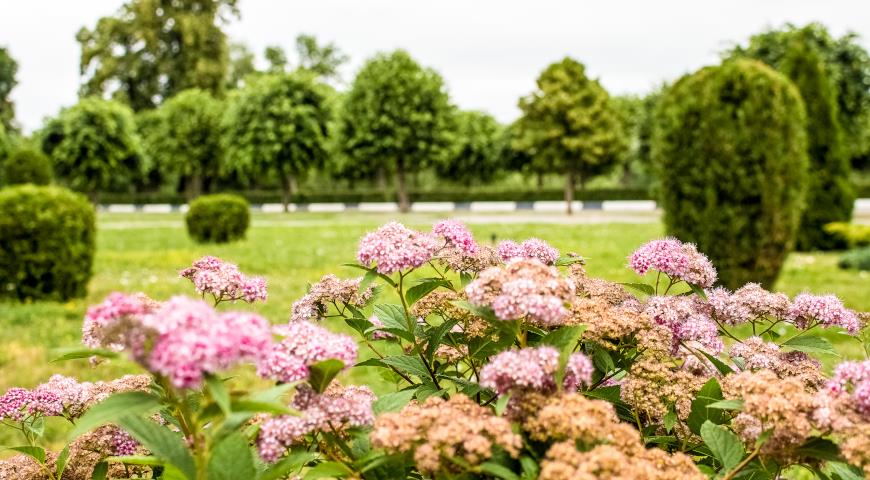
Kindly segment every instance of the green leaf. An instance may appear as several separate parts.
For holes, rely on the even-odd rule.
[[[619,283],[622,285],[648,295],[654,295],[655,291],[654,287],[650,285],[642,283],[637,283],[628,282],[624,283]]]
[[[689,284],[689,286],[692,292],[699,297],[705,300],[707,300],[707,296],[705,291],[700,287],[697,285],[693,284]]]
[[[385,364],[393,367],[405,373],[408,373],[423,378],[428,378],[430,374],[420,358],[415,356],[390,356],[382,359],[380,361]]]
[[[540,339],[539,344],[544,345],[552,345],[561,351],[567,348],[573,348],[583,333],[588,328],[584,325],[573,325],[571,326],[564,326],[550,332]]]
[[[372,268],[357,264],[348,263],[341,265],[344,266],[360,269],[373,274],[381,278],[394,288],[396,287],[396,283],[388,276],[384,274],[377,272],[377,268]]]
[[[579,263],[580,264],[585,264],[586,262],[585,258],[578,256],[561,256],[555,261],[555,266],[566,266]]]
[[[738,436],[728,429],[722,426],[714,424],[709,421],[705,421],[700,428],[701,437],[717,459],[722,463],[725,469],[730,470],[739,464],[744,455],[744,447]]]
[[[209,457],[207,471],[209,480],[225,480],[254,479],[257,473],[251,449],[247,441],[238,431],[225,438],[215,446]]]
[[[700,434],[700,429],[704,422],[708,420],[715,424],[722,424],[724,421],[724,415],[722,411],[718,409],[710,409],[706,407],[723,399],[721,389],[717,380],[713,378],[703,385],[695,399],[692,401],[690,414],[686,422],[693,433]]]
[[[796,452],[804,456],[829,461],[842,461],[839,448],[837,444],[828,439],[819,437],[813,437],[796,449]]]
[[[283,458],[263,472],[257,478],[257,480],[280,480],[290,476],[291,472],[297,471],[317,457],[317,453],[304,450],[293,450]]]
[[[54,354],[58,356],[51,360],[51,363],[77,359],[81,359],[95,357],[99,357],[111,359],[119,357],[119,353],[106,349],[76,348],[71,348],[67,349],[58,349],[54,351]]]
[[[68,463],[70,454],[69,446],[65,446],[58,456],[56,462],[56,476],[59,480],[62,476]]]
[[[707,408],[724,410],[728,410],[743,411],[744,403],[742,399],[729,399],[715,402],[708,405],[707,404]]]
[[[499,396],[495,403],[495,411],[496,415],[501,416],[505,412],[506,408],[511,396],[510,392],[505,392]]]
[[[328,359],[315,363],[309,367],[309,375],[308,380],[313,389],[318,393],[323,393],[332,381],[342,370],[345,366],[343,362],[337,359]]]
[[[45,450],[41,447],[37,446],[26,446],[22,446],[10,447],[8,449],[22,453],[36,460],[41,465],[45,464],[46,454]]]
[[[225,416],[231,414],[231,403],[230,396],[223,381],[219,378],[210,374],[205,376],[205,382],[213,399]]]
[[[190,480],[196,479],[196,467],[190,451],[180,435],[172,432],[165,427],[143,418],[131,416],[123,416],[115,422],[137,440],[155,456],[174,466]]]
[[[702,350],[698,350],[712,363],[721,374],[726,375],[730,373],[733,373],[733,369],[718,358]]]
[[[524,455],[520,459],[522,473],[521,480],[536,480],[539,475],[539,467],[536,461],[530,456]]]
[[[420,283],[408,289],[405,294],[405,298],[408,305],[412,305],[422,298],[430,293],[439,287],[451,288],[452,286],[449,281],[438,278],[433,278],[429,279],[420,280]]]
[[[408,404],[415,393],[413,389],[412,389],[390,393],[380,397],[371,405],[375,415],[379,415],[383,413],[399,411],[406,405]]]
[[[863,480],[864,476],[860,469],[842,462],[834,461],[828,461],[825,465],[825,470],[837,480]]]
[[[368,288],[368,286],[378,278],[378,274],[374,271],[368,270],[360,283],[358,293],[364,293]]]
[[[676,424],[678,420],[678,415],[673,410],[669,410],[665,415],[663,419],[663,423],[666,431],[671,432],[673,428]]]
[[[97,463],[92,471],[91,480],[106,480],[108,473],[108,464],[106,461],[102,461]]]
[[[133,391],[114,394],[98,404],[90,408],[77,422],[69,437],[74,439],[82,434],[107,423],[113,423],[122,416],[139,415],[147,415],[159,409],[162,405],[161,399],[152,394],[139,391]]]
[[[446,320],[436,327],[430,329],[426,332],[427,342],[427,347],[425,351],[426,357],[431,361],[437,348],[441,345],[442,340],[445,335],[450,332],[453,327],[458,324],[458,320],[454,319]]]
[[[306,480],[313,480],[330,477],[341,478],[353,473],[349,468],[342,464],[337,462],[330,461],[328,462],[323,462],[318,464],[307,472],[303,478]]]
[[[808,353],[818,353],[836,356],[840,356],[836,352],[832,344],[826,339],[822,337],[810,335],[801,335],[803,336],[794,337],[784,342],[781,346]]]
[[[500,464],[489,461],[479,465],[480,472],[505,480],[520,480],[520,477],[506,467]]]
[[[110,457],[106,458],[106,461],[132,465],[157,466],[162,466],[165,462],[157,457],[142,455],[134,455],[132,456],[124,456]]]
[[[609,352],[605,348],[599,347],[594,350],[592,361],[598,370],[605,374],[606,374],[616,368],[613,360]]]
[[[269,402],[241,399],[231,401],[231,409],[233,413],[268,413],[282,415],[295,415],[299,413],[296,410],[292,409],[285,405],[277,402]]]
[[[414,341],[414,327],[416,322],[406,316],[402,306],[393,304],[378,304],[373,308],[373,313],[384,325],[385,329],[393,329],[399,332],[403,332],[399,335],[407,340]]]
[[[473,279],[473,277],[470,273],[464,272],[460,272],[460,284],[462,288],[464,288],[469,284],[470,284]]]

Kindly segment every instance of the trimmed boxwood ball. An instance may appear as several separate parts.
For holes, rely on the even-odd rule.
[[[52,166],[50,161],[46,155],[40,151],[29,147],[23,147],[15,150],[11,153],[3,166],[3,174],[2,176],[4,184],[9,185],[25,184],[30,183],[36,185],[47,185],[51,183],[53,177]]]
[[[805,109],[799,92],[788,79],[760,62],[742,59],[727,61],[720,66],[704,68],[693,74],[685,76],[664,93],[657,110],[652,155],[661,183],[659,192],[667,233],[684,241],[693,242],[717,265],[721,285],[736,288],[748,282],[759,282],[769,288],[778,276],[787,253],[793,248],[803,209],[808,170]]]
[[[34,299],[63,300],[84,296],[92,271],[95,243],[95,215],[94,208],[85,197],[60,187],[27,185],[22,185],[0,189],[0,297],[13,298],[20,300]]]
[[[229,194],[214,194],[201,196],[191,202],[185,218],[189,235],[198,243],[224,243],[244,238],[245,234],[250,222],[249,204],[245,199],[237,195]]]

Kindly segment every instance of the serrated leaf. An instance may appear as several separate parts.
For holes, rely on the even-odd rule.
[[[666,431],[671,432],[676,424],[678,420],[678,415],[673,410],[669,410],[665,415],[663,419],[663,423]]]
[[[689,286],[692,292],[696,295],[704,300],[707,300],[707,296],[705,291],[699,286],[694,284],[689,284]]]
[[[595,349],[592,359],[594,364],[598,370],[605,374],[606,374],[616,368],[613,360],[610,354],[606,349],[600,347]]]
[[[251,479],[255,478],[257,472],[252,453],[247,441],[238,431],[225,438],[213,448],[209,457],[207,471],[209,480],[228,480]]]
[[[427,347],[425,353],[426,357],[431,360],[433,357],[435,352],[440,345],[444,336],[451,331],[454,326],[459,322],[455,319],[446,320],[441,324],[436,327],[432,328],[427,331]]]
[[[863,474],[860,469],[842,462],[834,461],[828,461],[825,465],[825,469],[830,475],[838,477],[836,480],[863,480],[864,478]]]
[[[829,439],[818,437],[813,437],[795,450],[803,456],[829,461],[841,461],[842,459],[838,445]]]
[[[573,348],[583,333],[588,328],[584,325],[573,325],[571,326],[564,326],[550,332],[543,336],[538,343],[541,345],[551,345],[561,351],[567,348]]]
[[[231,414],[231,405],[230,396],[223,381],[219,378],[213,375],[206,375],[205,382],[208,388],[212,398],[219,407],[225,416]]]
[[[415,356],[403,356],[391,356],[380,359],[380,362],[393,367],[405,373],[411,374],[423,378],[429,378],[429,373],[421,359]]]
[[[840,356],[836,352],[832,344],[826,339],[822,337],[811,335],[804,335],[802,336],[794,337],[784,342],[781,346],[808,353],[818,353],[836,356]]]
[[[408,305],[412,305],[425,296],[440,287],[451,288],[450,282],[446,280],[438,278],[434,278],[432,279],[427,279],[420,281],[420,283],[408,289],[405,294],[405,298]]]
[[[702,350],[698,350],[714,365],[718,372],[724,375],[728,374],[733,373],[733,369],[718,358]]]
[[[270,466],[256,478],[259,480],[280,480],[290,476],[289,474],[300,469],[306,464],[317,458],[316,452],[309,452],[305,450],[293,450],[275,464]]]
[[[700,429],[704,422],[708,420],[715,424],[721,424],[724,420],[724,415],[722,411],[717,409],[708,409],[707,406],[723,399],[721,389],[717,380],[713,378],[703,385],[696,397],[692,402],[690,414],[687,419],[687,424],[693,433],[700,434]]]
[[[648,295],[655,295],[655,290],[653,286],[647,284],[641,283],[626,282],[624,283],[619,283],[622,285]]]
[[[707,408],[717,409],[724,410],[728,410],[743,411],[744,403],[742,399],[729,399],[727,400],[721,400],[707,405]]]
[[[480,472],[505,480],[520,480],[520,477],[508,468],[500,464],[489,461],[479,465]]]
[[[525,455],[520,458],[520,462],[522,473],[521,480],[537,480],[539,473],[539,467],[537,463],[534,459],[529,456]]]
[[[413,389],[409,389],[391,393],[381,396],[371,405],[375,415],[379,415],[383,413],[399,411],[406,405],[408,404],[415,393]]]
[[[43,447],[26,445],[24,446],[9,447],[8,449],[22,453],[36,460],[40,465],[45,464],[46,454],[45,449],[41,448]]]
[[[139,391],[116,393],[88,409],[86,413],[76,422],[76,426],[71,432],[69,438],[73,439],[84,433],[107,423],[115,423],[115,420],[123,416],[138,415],[144,416],[158,410],[162,405],[161,400],[153,394]]]
[[[722,426],[714,424],[708,420],[703,423],[700,429],[701,436],[705,443],[724,467],[725,469],[730,470],[739,464],[745,453],[742,443],[738,436],[726,428]]]
[[[323,393],[335,377],[343,370],[345,366],[343,362],[337,359],[328,359],[316,363],[310,366],[308,380],[312,388],[318,393]]]
[[[555,266],[566,266],[574,264],[585,264],[586,262],[585,258],[578,256],[561,256],[555,261]]]
[[[374,306],[373,313],[384,325],[385,328],[398,330],[411,335],[411,339],[413,339],[413,330],[410,319],[405,315],[405,311],[401,305],[389,304],[379,304]]]
[[[196,479],[196,467],[190,451],[183,441],[182,437],[163,426],[143,418],[131,416],[126,416],[120,418],[115,422],[137,440],[155,456],[174,466],[190,480]]]

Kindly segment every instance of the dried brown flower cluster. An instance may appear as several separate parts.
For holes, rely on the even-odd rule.
[[[539,411],[523,422],[523,427],[532,439],[541,441],[556,440],[547,452],[545,460],[541,464],[540,480],[589,480],[605,478],[612,479],[706,479],[689,457],[681,453],[671,455],[659,449],[646,449],[641,442],[638,432],[627,424],[620,422],[611,403],[588,399],[580,394],[571,393],[545,399],[540,396],[527,396],[524,409],[531,412],[536,404]]]
[[[621,393],[622,400],[645,414],[649,419],[660,420],[667,414],[670,405],[673,405],[678,416],[681,420],[686,420],[691,410],[691,403],[707,378],[692,371],[681,368],[654,356],[640,358],[632,367],[622,384]]]
[[[776,373],[769,370],[762,370],[755,372],[747,372],[726,376],[721,382],[724,398],[729,399],[742,399],[744,404],[742,412],[735,417],[731,426],[747,445],[753,445],[764,431],[771,430],[770,436],[762,446],[761,454],[775,459],[781,464],[790,464],[800,460],[800,456],[795,450],[811,437],[815,429],[814,413],[818,405],[817,397],[807,390],[803,381],[798,378],[779,378]]]
[[[851,464],[863,468],[865,477],[870,478],[870,417],[859,412],[854,402],[847,396],[832,396],[823,391],[817,396],[818,406],[813,418],[819,428],[828,431],[839,439],[838,444],[843,457]]]
[[[614,306],[604,300],[595,298],[581,298],[573,302],[570,323],[585,325],[584,338],[591,340],[606,348],[615,349],[622,339],[636,339],[639,348],[650,353],[666,354],[670,349],[671,341],[671,333],[664,327],[653,323],[648,316],[632,308],[623,306]]]
[[[730,348],[730,356],[743,359],[746,369],[754,371],[764,369],[771,370],[780,378],[798,378],[809,388],[815,390],[821,387],[826,381],[820,370],[821,363],[805,353],[797,351],[784,352],[774,343],[765,341],[758,337],[750,337],[741,343],[737,343]]]
[[[107,457],[122,454],[130,454],[129,445],[122,445],[118,442],[130,442],[129,437],[116,426],[103,426],[78,438],[70,444],[68,461],[61,480],[90,480],[96,465]],[[54,452],[47,452],[45,466],[40,465],[30,457],[25,455],[18,455],[0,462],[0,480],[49,480],[48,471],[55,472],[58,454]],[[136,474],[140,475],[149,471],[148,467],[136,466],[126,466],[111,462],[108,478],[129,478]]]
[[[637,299],[627,291],[623,285],[605,280],[588,276],[582,265],[578,264],[572,264],[569,268],[569,278],[574,282],[576,293],[579,297],[583,297],[602,301],[613,306],[633,305],[637,304]]]
[[[439,255],[439,259],[453,271],[460,272],[476,273],[484,270],[490,267],[498,265],[502,263],[501,259],[495,249],[489,246],[482,245],[478,245],[476,252],[472,255],[461,248],[454,246],[446,247]]]
[[[491,457],[495,448],[500,448],[512,456],[517,456],[521,445],[521,437],[511,431],[511,425],[507,420],[494,416],[490,410],[477,404],[466,396],[458,395],[446,401],[437,397],[428,398],[423,404],[414,403],[410,404],[397,413],[386,413],[376,419],[371,436],[372,446],[392,452],[412,453],[417,467],[420,471],[431,474],[463,471],[462,467],[449,459],[456,458],[472,466],[478,465]]]

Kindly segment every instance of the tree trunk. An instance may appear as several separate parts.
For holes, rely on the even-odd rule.
[[[389,196],[388,191],[386,173],[384,166],[378,166],[376,173],[376,187],[383,195],[384,200],[389,200]]]
[[[410,204],[407,191],[405,174],[406,174],[403,160],[399,159],[397,162],[396,177],[398,200],[400,212],[405,213],[410,212]]]
[[[100,206],[100,192],[99,190],[95,190],[91,192],[88,195],[91,201],[95,208]]]
[[[284,212],[287,213],[289,212],[289,205],[296,190],[296,182],[295,177],[291,174],[282,174],[282,203]]]
[[[202,186],[203,182],[201,174],[195,173],[188,176],[186,183],[185,196],[188,202],[194,199],[201,194],[202,190]]]
[[[569,170],[566,174],[565,188],[564,192],[564,196],[566,204],[566,214],[572,215],[573,211],[574,190],[575,186],[575,176],[573,171]]]
[[[538,191],[544,190],[543,189],[544,183],[543,172],[540,171],[536,172],[537,187]]]

